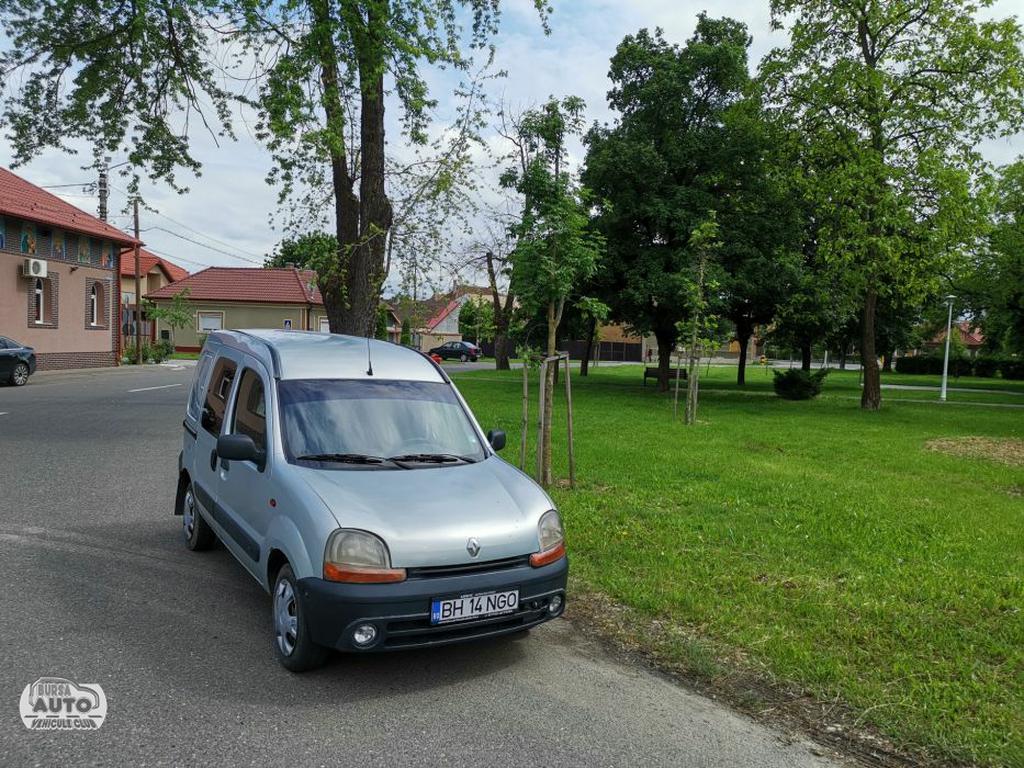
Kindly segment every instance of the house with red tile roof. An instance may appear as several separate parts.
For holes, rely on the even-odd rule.
[[[961,321],[954,324],[953,329],[954,335],[951,339],[955,342],[958,337],[961,344],[966,350],[969,357],[975,357],[984,348],[985,340],[982,330],[974,326],[968,321]],[[943,348],[945,344],[946,334],[946,329],[942,328],[930,341],[925,342],[924,346],[932,350]]]
[[[120,296],[119,265],[133,250],[137,240],[4,168],[0,168],[0,334],[36,350],[38,369],[103,366],[116,365],[121,347],[119,315]]]
[[[206,335],[216,330],[250,328],[279,328],[328,332],[328,321],[315,272],[294,267],[268,268],[210,267],[148,293],[144,297],[158,306],[168,306],[175,295],[187,289],[189,302],[194,309],[194,322],[190,327],[173,330],[163,321],[157,321],[157,333],[160,338],[172,338],[177,351],[198,351]],[[399,323],[390,308],[389,337],[394,341],[398,341]]]
[[[155,324],[146,318],[145,309],[142,310],[141,323],[137,323],[135,262],[134,253],[130,252],[122,258],[120,268],[121,314],[122,334],[127,337],[124,343],[125,348],[133,348],[135,331],[141,332],[146,343],[151,343],[156,340]],[[189,275],[189,271],[166,259],[141,247],[139,254],[139,292],[142,296],[155,291],[170,283],[183,279]]]

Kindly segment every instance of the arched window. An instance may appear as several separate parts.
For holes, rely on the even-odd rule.
[[[39,324],[44,323],[44,285],[41,277],[36,279],[34,291],[34,304],[35,314],[34,323]]]
[[[90,291],[89,301],[91,324],[94,325],[98,325],[99,311],[99,306],[97,292],[97,285],[94,283]]]

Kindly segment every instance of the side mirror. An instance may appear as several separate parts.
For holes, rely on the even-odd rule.
[[[219,436],[217,442],[217,456],[223,460],[252,461],[262,468],[264,457],[264,452],[256,446],[252,438],[243,434],[229,434]]]
[[[502,430],[490,430],[487,434],[488,441],[494,451],[500,451],[506,446],[506,433]]]

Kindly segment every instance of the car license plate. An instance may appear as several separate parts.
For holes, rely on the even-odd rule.
[[[517,589],[486,594],[470,595],[448,599],[437,598],[432,601],[431,612],[431,624],[439,624],[511,613],[517,610],[519,593]]]

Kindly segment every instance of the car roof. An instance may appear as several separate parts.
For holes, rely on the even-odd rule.
[[[219,331],[210,335],[210,340],[248,353],[261,360],[277,379],[378,379],[443,382],[448,379],[436,364],[418,351],[394,343],[360,337],[319,332],[269,329],[247,329],[228,331]]]

